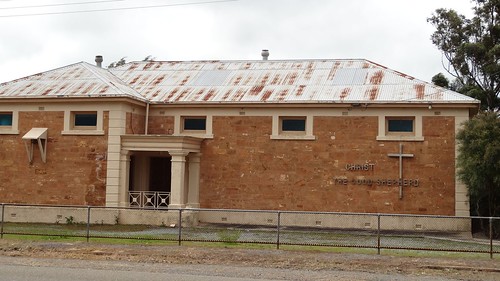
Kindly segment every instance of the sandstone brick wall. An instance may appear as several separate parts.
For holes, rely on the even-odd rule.
[[[0,202],[11,203],[51,204],[86,205],[105,205],[106,174],[107,137],[109,116],[108,112],[104,112],[103,128],[105,132],[104,136],[76,135],[61,135],[64,119],[64,112],[55,112],[42,111],[38,112],[19,112],[19,135],[0,135],[0,144],[0,198]],[[33,127],[48,127],[47,163],[42,162],[38,145],[34,149],[34,161],[30,166],[22,137]]]
[[[314,141],[292,140],[270,140],[272,122],[271,117],[252,117],[248,116],[222,117],[213,116],[214,140],[204,140],[202,148],[200,194],[201,207],[208,208],[260,209],[285,210],[399,213],[448,215],[455,215],[454,117],[423,117],[424,142],[403,142],[405,153],[412,153],[415,157],[403,159],[404,179],[419,179],[418,187],[404,187],[404,198],[399,200],[399,189],[397,185],[376,184],[376,180],[399,179],[399,160],[386,155],[399,152],[399,141],[376,141],[378,124],[377,117],[314,117],[313,133],[318,138]],[[366,171],[346,171],[346,164],[360,164],[371,163],[373,169]],[[372,184],[352,184],[351,180],[373,180]],[[347,178],[348,184],[339,184],[334,178]]]
[[[136,113],[127,112],[126,117],[126,134],[144,134],[145,130],[145,119],[146,119],[144,115],[134,114]]]
[[[168,135],[172,135],[174,131],[174,117],[172,116],[150,116],[148,122],[148,134]]]

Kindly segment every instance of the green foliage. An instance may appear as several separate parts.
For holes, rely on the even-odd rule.
[[[119,61],[113,62],[107,67],[109,68],[115,68],[123,65],[126,64],[126,57],[122,57]]]
[[[463,129],[456,135],[459,142],[458,168],[458,175],[463,182],[467,185],[473,215],[491,217],[496,217],[500,216],[500,119],[497,113],[489,112],[478,115],[464,124]]]
[[[449,88],[449,80],[445,77],[443,73],[439,73],[432,77],[432,81],[435,85],[446,88]]]
[[[447,72],[459,80],[461,84],[467,87],[463,92],[481,100],[483,109],[493,111],[500,110],[500,39],[500,0],[472,0],[475,5],[473,18],[469,19],[453,10],[449,9],[438,9],[428,20],[436,29],[431,38],[432,42],[443,54],[445,68]]]

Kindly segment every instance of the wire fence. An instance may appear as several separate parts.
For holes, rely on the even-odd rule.
[[[284,245],[339,247],[375,249],[379,254],[383,249],[483,253],[492,255],[500,253],[500,242],[497,231],[500,225],[500,218],[436,216],[388,214],[311,212],[209,209],[180,209],[114,208],[110,207],[1,204],[0,238],[16,236],[69,237],[79,238],[89,241],[93,239],[124,239],[170,241],[180,245],[184,242],[237,243],[247,243],[275,245],[278,249]],[[473,225],[479,226],[480,231],[473,236],[471,230]]]

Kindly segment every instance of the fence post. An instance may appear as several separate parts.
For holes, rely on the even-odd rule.
[[[377,214],[377,254],[380,255],[381,238],[380,236],[381,224],[381,215],[379,214]]]
[[[0,231],[0,238],[3,239],[4,231],[4,215],[5,205],[6,204],[2,203],[2,212],[1,216]]]
[[[181,246],[182,234],[182,209],[179,209],[178,227],[179,228],[178,235],[178,245]]]
[[[278,214],[277,223],[277,249],[279,249],[280,245],[280,229],[281,215],[281,211],[278,211],[277,216]]]
[[[87,218],[86,235],[86,239],[87,243],[89,242],[90,232],[90,223],[91,207],[89,206],[87,206]]]
[[[490,259],[493,259],[493,219],[491,216],[489,219],[489,227],[490,249]]]

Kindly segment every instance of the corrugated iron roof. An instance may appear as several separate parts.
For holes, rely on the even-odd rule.
[[[131,97],[145,101],[145,98],[132,88],[107,70],[83,62],[75,64],[15,80],[6,83],[0,84],[0,98],[13,98],[18,97],[31,98],[54,97]]]
[[[83,62],[6,83],[0,85],[0,97],[30,97],[63,96],[77,97],[92,96],[126,96],[155,103],[344,103],[362,102],[368,103],[478,103],[477,100],[414,78],[366,60],[287,60],[285,61],[195,61],[173,62],[132,62],[116,68],[106,70]]]

